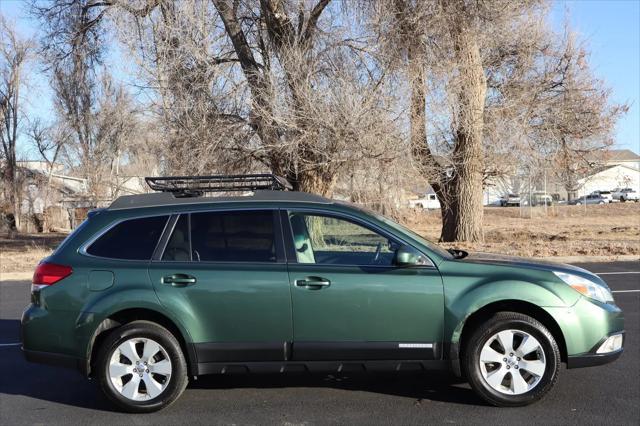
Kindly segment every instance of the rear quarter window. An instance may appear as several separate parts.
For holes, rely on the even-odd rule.
[[[119,223],[110,229],[89,246],[86,250],[87,253],[94,256],[117,259],[132,260],[150,260],[168,219],[168,216],[157,216],[127,220]]]

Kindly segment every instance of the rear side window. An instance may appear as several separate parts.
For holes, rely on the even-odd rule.
[[[192,251],[191,256],[194,261],[242,262],[276,262],[276,256],[273,211],[227,211],[221,212],[191,213],[191,243]]]
[[[150,260],[154,250],[167,221],[168,216],[156,216],[129,220],[119,223],[104,234],[87,248],[87,253],[95,256],[118,259],[133,260]]]
[[[191,253],[189,231],[188,223],[189,219],[189,214],[182,214],[180,217],[174,228],[174,229],[162,256],[162,260],[169,261],[191,261]]]

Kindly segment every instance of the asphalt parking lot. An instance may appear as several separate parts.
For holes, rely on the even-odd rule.
[[[75,371],[27,363],[19,350],[19,317],[29,298],[29,284],[24,281],[0,281],[0,425],[41,424],[133,424],[137,425],[182,424],[274,424],[300,425],[323,424],[413,424],[443,423],[460,424],[638,424],[640,417],[640,262],[616,262],[579,265],[602,275],[612,288],[617,304],[624,310],[626,334],[625,352],[617,362],[600,367],[562,371],[558,384],[545,399],[532,406],[522,408],[502,409],[488,406],[474,394],[468,385],[447,374],[441,373],[390,375],[327,376],[319,375],[207,376],[192,382],[179,400],[166,410],[148,415],[128,415],[112,411],[95,385]]]

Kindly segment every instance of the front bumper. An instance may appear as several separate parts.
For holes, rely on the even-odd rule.
[[[568,356],[567,359],[567,369],[575,368],[579,368],[595,366],[606,364],[614,361],[620,357],[624,349],[624,339],[625,333],[621,332],[619,333],[615,333],[610,336],[606,336],[587,353],[583,354]],[[601,353],[597,353],[598,350],[605,341],[610,337],[616,335],[622,335],[622,344],[620,348],[611,352]]]
[[[614,361],[619,357],[623,350],[624,344],[624,320],[623,313],[619,307],[614,304],[606,304],[582,297],[570,308],[543,308],[551,315],[558,325],[562,334],[567,357],[567,368],[575,368],[599,365]],[[623,334],[622,345],[616,350],[608,350],[604,353],[598,353],[598,350],[609,337]]]

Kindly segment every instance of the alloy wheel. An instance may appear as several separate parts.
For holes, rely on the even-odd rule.
[[[486,383],[494,390],[507,395],[520,395],[530,391],[537,386],[544,375],[546,368],[546,361],[544,351],[540,342],[530,334],[521,330],[510,329],[498,332],[489,338],[482,348],[479,360],[481,374]]]
[[[108,376],[112,385],[122,396],[134,401],[144,401],[153,399],[162,394],[169,384],[172,371],[172,364],[167,352],[162,346],[155,341],[147,338],[132,338],[121,343],[112,353],[108,367]]]

